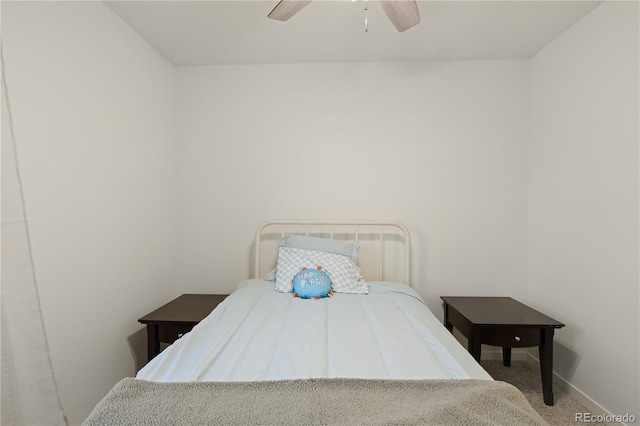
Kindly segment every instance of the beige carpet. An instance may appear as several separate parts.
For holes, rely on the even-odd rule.
[[[494,379],[509,383],[517,387],[526,397],[531,405],[550,425],[556,426],[573,425],[580,424],[580,422],[576,422],[576,413],[585,413],[590,411],[588,409],[574,400],[563,390],[554,385],[554,406],[548,406],[543,403],[540,373],[538,366],[524,361],[512,361],[511,367],[504,367],[501,361],[482,361],[481,364]],[[606,423],[588,422],[589,426],[599,426],[606,425]],[[597,415],[603,413],[592,413]]]

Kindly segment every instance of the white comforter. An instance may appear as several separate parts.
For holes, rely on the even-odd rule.
[[[492,379],[434,316],[414,291],[404,284],[385,282],[369,283],[369,295],[336,294],[332,299],[304,300],[274,291],[272,281],[248,280],[240,283],[237,290],[191,331],[165,350],[137,374],[137,378],[153,381],[251,381],[307,378],[454,379]]]

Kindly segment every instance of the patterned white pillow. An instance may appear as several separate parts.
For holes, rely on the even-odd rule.
[[[328,273],[332,281],[335,292],[362,294],[368,294],[368,286],[360,274],[360,270],[350,257],[331,253],[301,249],[290,247],[279,247],[276,271],[276,281],[275,288],[277,291],[287,293],[292,292],[293,288],[292,281],[295,274],[303,268],[315,269],[319,266]]]

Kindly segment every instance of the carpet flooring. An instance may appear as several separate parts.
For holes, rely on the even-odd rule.
[[[482,361],[481,365],[494,379],[510,383],[519,389],[525,396],[534,409],[551,425],[556,426],[576,425],[581,423],[576,421],[576,413],[589,413],[588,409],[574,400],[563,390],[554,385],[554,406],[548,406],[544,404],[542,396],[542,389],[539,366],[523,361],[512,361],[511,367],[504,367],[501,361]],[[600,426],[607,425],[606,423],[589,422],[589,426]],[[591,413],[598,415],[603,413]]]

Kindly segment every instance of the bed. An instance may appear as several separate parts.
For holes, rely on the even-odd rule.
[[[515,387],[493,380],[433,315],[411,284],[411,244],[409,231],[402,223],[385,221],[312,221],[290,220],[265,222],[257,228],[253,251],[254,277],[240,282],[235,291],[196,327],[158,355],[133,378],[125,378],[110,391],[85,421],[86,425],[125,424],[488,424],[530,425],[545,424]]]

